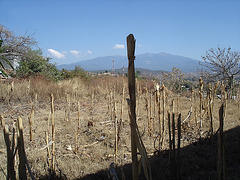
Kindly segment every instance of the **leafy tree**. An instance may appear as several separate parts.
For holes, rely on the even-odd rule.
[[[13,32],[9,31],[7,28],[2,25],[0,25],[0,71],[1,71],[6,75],[5,69],[7,65],[11,67],[13,69],[12,63],[8,58],[9,55],[18,56],[19,56],[23,59],[26,59],[29,54],[27,53],[31,52],[31,50],[37,46],[37,42],[29,35],[19,36],[14,35]]]
[[[79,66],[75,66],[75,68],[72,72],[75,77],[78,77],[85,78],[87,74],[84,70],[84,69]]]
[[[63,79],[68,79],[76,77],[85,78],[87,77],[87,74],[84,70],[84,69],[79,66],[75,66],[75,69],[73,70],[69,70],[71,71],[64,69],[61,70],[61,75]]]
[[[136,73],[137,75],[141,75],[141,71],[137,70]]]
[[[31,76],[35,76],[40,75],[56,80],[61,79],[61,78],[60,74],[55,65],[49,62],[50,59],[48,58],[43,57],[41,49],[37,47],[37,41],[34,40],[31,36],[26,34],[26,32],[24,36],[18,36],[14,35],[14,33],[10,31],[5,27],[1,25],[0,26],[0,70],[6,75],[5,71],[4,71],[6,64],[13,68],[13,67],[10,61],[7,57],[10,55],[16,56],[20,56],[21,61],[20,59],[19,66],[16,70],[16,76],[21,78],[25,78]]]
[[[210,49],[210,50],[206,52],[206,56],[201,57],[204,61],[205,62],[200,64],[208,69],[205,71],[205,75],[207,75],[208,79],[225,81],[225,82],[229,87],[230,89],[233,85],[233,82],[236,75],[240,74],[240,63],[239,65],[240,59],[240,53],[235,51],[231,51],[231,48],[226,49],[226,48],[221,49],[219,46],[217,49]]]
[[[5,49],[3,46],[3,40],[0,40],[0,71],[6,76],[8,76],[6,72],[5,71],[5,64],[8,64],[13,70],[13,67],[10,61],[5,57],[4,57],[3,53],[4,55]]]
[[[38,50],[29,50],[28,55],[22,60],[21,61],[18,68],[16,70],[16,76],[22,78],[24,78],[32,76],[37,76],[39,75],[44,76],[51,79],[57,80],[61,79],[60,73],[54,64],[50,63],[50,59],[42,56],[42,53],[40,49],[36,49]]]

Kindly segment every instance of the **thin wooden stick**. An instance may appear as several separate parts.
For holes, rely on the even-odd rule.
[[[22,118],[20,117],[18,117],[18,145],[19,162],[19,179],[27,179],[26,170],[26,161],[24,145],[23,132]]]
[[[145,105],[147,116],[147,120],[148,134],[150,137],[150,121],[149,108],[148,93],[148,89],[146,84],[146,91],[145,102],[146,104]]]
[[[165,92],[165,87],[163,83],[162,86],[162,99],[163,107],[162,118],[163,116],[162,123],[162,132],[163,146],[165,143],[165,126],[164,128],[165,124],[165,100],[166,102],[165,95],[166,95]]]
[[[81,123],[80,120],[80,102],[78,101],[77,105],[78,103],[78,131],[80,128]]]
[[[54,97],[52,93],[51,96],[51,110],[52,126],[52,142],[53,140],[52,148],[52,170],[54,173],[55,169],[55,129],[54,114]]]
[[[48,136],[48,131],[49,130],[45,131],[45,138],[46,146],[45,147],[40,149],[41,150],[47,148],[47,164],[49,168],[51,163],[50,160],[51,156],[49,147]]]
[[[181,145],[181,112],[178,116],[178,142],[177,157],[177,179],[180,179],[181,162],[180,161]]]
[[[226,179],[226,175],[225,158],[225,147],[224,136],[223,129],[225,114],[225,105],[224,102],[219,110],[219,119],[220,125],[218,137],[218,167],[217,165],[218,179],[220,180],[224,180]]]
[[[30,141],[34,140],[33,139],[33,133],[34,119],[34,106],[32,100],[31,102],[31,110],[29,118],[29,126],[30,130],[29,128],[30,136]]]
[[[172,145],[171,130],[171,116],[169,111],[168,114],[168,126],[169,140],[169,157],[171,165],[172,167],[172,159],[171,161],[172,157]]]
[[[75,129],[75,148],[74,153],[77,154],[78,152],[78,129]]]
[[[153,130],[152,127],[153,129],[152,118],[152,94],[150,89],[149,93],[149,97],[150,101],[149,105],[150,103],[149,110],[149,135],[152,136],[153,135],[152,132],[153,134]]]
[[[5,143],[7,148],[7,179],[11,179],[12,180],[16,179],[16,174],[14,168],[14,160],[13,149],[11,149],[11,144],[9,136],[9,129],[7,125],[4,125],[4,131],[3,129]],[[3,119],[1,115],[1,118],[2,124],[5,124]]]
[[[3,116],[0,114],[1,125],[4,129],[5,125],[5,122]]]
[[[209,130],[211,138],[213,137],[213,116],[212,112],[213,108],[213,97],[212,93],[213,89],[212,90],[211,85],[209,82],[208,91],[208,109],[209,113],[207,114],[209,114],[210,124]]]
[[[116,110],[116,101],[114,101],[114,110],[115,118],[114,116],[115,120],[115,154],[114,159],[116,165],[117,163],[117,159],[118,145],[118,123],[116,113],[117,115]]]
[[[67,104],[67,108],[65,110],[65,119],[68,123],[70,116],[70,109],[71,103],[70,96],[68,93],[66,98]]]
[[[172,149],[173,147],[172,151],[173,149],[172,153],[173,151],[172,156],[172,162],[173,168],[174,178],[175,180],[177,176],[176,165],[176,159],[175,144],[175,115],[176,114],[172,113]]]
[[[160,88],[158,84],[156,86],[156,100],[158,112],[158,119],[159,133],[159,153],[161,149],[161,140],[162,136],[161,131],[161,117],[160,102],[160,95],[159,88]]]
[[[199,107],[200,105],[200,111],[199,109],[200,113],[200,128],[202,128],[202,113],[203,99],[203,82],[201,77],[200,76],[199,83],[199,90],[200,102]]]

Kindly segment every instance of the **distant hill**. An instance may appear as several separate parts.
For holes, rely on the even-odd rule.
[[[135,65],[136,68],[140,68],[152,70],[156,70],[171,71],[173,67],[179,68],[180,69],[184,72],[191,72],[196,71],[199,66],[199,61],[197,60],[181,56],[173,55],[166,53],[147,53],[145,54],[141,54],[136,56]],[[127,68],[128,62],[128,60],[126,56],[107,56],[105,57],[99,57],[92,59],[69,64],[58,65],[57,68],[60,69],[64,68],[70,70],[74,69],[76,65],[77,66],[81,66],[84,70],[89,71],[105,70],[109,70],[112,69],[113,64],[112,63],[113,58],[115,60],[114,65],[115,69],[119,69],[123,67]]]

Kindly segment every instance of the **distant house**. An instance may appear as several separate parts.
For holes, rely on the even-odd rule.
[[[17,66],[18,67],[21,60],[21,55],[17,53],[6,53],[4,56],[11,64],[12,65],[14,69],[12,69],[12,68],[7,62],[3,61],[2,60],[2,64],[6,71],[9,72],[13,70],[16,70]],[[4,79],[6,78],[0,70],[0,79]]]
[[[12,65],[14,69],[14,70],[18,67],[21,60],[21,55],[17,53],[7,53],[4,57],[9,60]],[[5,69],[12,69],[11,66],[4,61],[3,60],[3,65]]]

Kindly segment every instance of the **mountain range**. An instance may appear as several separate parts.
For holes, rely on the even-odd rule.
[[[156,70],[171,71],[173,67],[179,68],[181,71],[186,72],[193,72],[197,71],[197,68],[200,68],[199,61],[194,59],[188,58],[183,56],[173,55],[166,53],[161,52],[163,53],[148,53],[137,55],[135,61],[135,67],[138,68],[142,68],[150,70]],[[128,60],[126,56],[106,56],[104,57],[97,57],[93,59],[82,61],[74,62],[76,63],[58,65],[57,68],[59,69],[63,69],[72,70],[77,66],[81,66],[84,70],[88,71],[107,70],[111,70],[113,66],[113,64],[112,60],[114,59],[114,68],[116,69],[123,68],[123,65],[126,69],[128,65]]]

